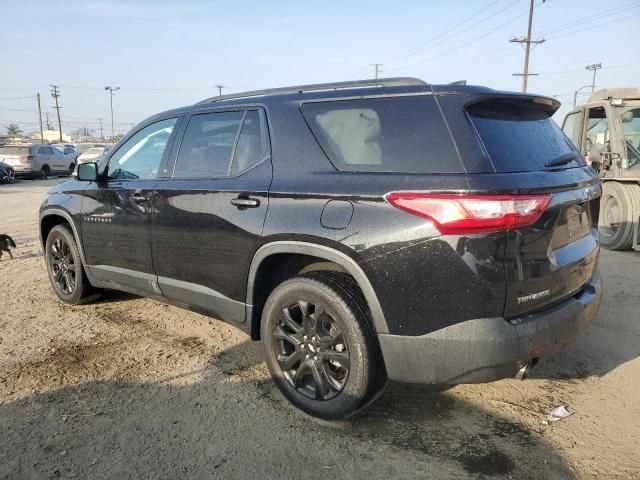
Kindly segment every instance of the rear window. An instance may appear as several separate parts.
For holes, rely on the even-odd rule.
[[[495,101],[473,105],[467,109],[474,126],[497,172],[503,173],[547,170],[551,168],[570,168],[584,166],[585,162],[579,154],[574,160],[564,165],[553,167],[546,167],[546,163],[578,151],[545,110],[532,106]]]
[[[29,146],[0,146],[0,154],[9,155],[29,155]]]
[[[343,171],[399,172],[408,173],[462,173],[463,169],[447,128],[433,96],[408,96],[376,99],[367,99],[312,103],[304,104],[302,110],[304,116],[323,149],[335,167]]]

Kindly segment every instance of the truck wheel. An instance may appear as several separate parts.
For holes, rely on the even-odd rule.
[[[325,419],[334,419],[349,416],[373,400],[386,384],[386,375],[377,339],[368,317],[368,310],[359,289],[347,274],[340,272],[321,271],[308,273],[289,280],[276,287],[267,300],[262,314],[261,333],[267,364],[275,383],[287,399],[297,407],[311,415]]]
[[[633,242],[634,224],[638,219],[640,212],[640,198],[637,191],[637,185],[628,185],[617,182],[604,182],[603,191],[600,206],[599,231],[601,244],[606,248],[612,250],[627,250],[631,247]]]

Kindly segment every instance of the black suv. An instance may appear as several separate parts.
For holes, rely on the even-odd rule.
[[[592,170],[550,117],[560,105],[555,99],[460,84],[429,85],[417,79],[401,78],[295,87],[222,96],[151,117],[136,127],[97,163],[79,164],[75,178],[52,188],[40,210],[40,230],[50,280],[59,299],[76,305],[94,298],[101,288],[117,289],[171,303],[228,321],[263,342],[266,362],[277,385],[294,405],[313,415],[329,419],[349,415],[375,398],[388,379],[409,382],[447,384],[491,381],[510,376],[524,377],[529,368],[558,351],[586,327],[600,307],[601,287],[597,270],[599,247],[597,231],[599,184]]]

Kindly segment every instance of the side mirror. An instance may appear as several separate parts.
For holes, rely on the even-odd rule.
[[[623,112],[621,116],[622,120],[622,123],[629,123],[633,121],[634,120],[634,116],[633,111],[629,110],[630,111]]]
[[[97,163],[93,162],[86,163],[82,163],[77,165],[77,179],[83,181],[96,181],[98,177],[98,167]]]

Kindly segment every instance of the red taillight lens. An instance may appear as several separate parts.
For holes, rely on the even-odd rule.
[[[20,162],[25,163],[31,162],[33,158],[32,156],[23,155],[21,156],[20,157]]]
[[[437,194],[403,193],[391,193],[386,196],[387,201],[396,207],[432,221],[442,234],[458,234],[492,232],[509,230],[533,224],[537,221],[551,200],[551,195],[483,195]]]

